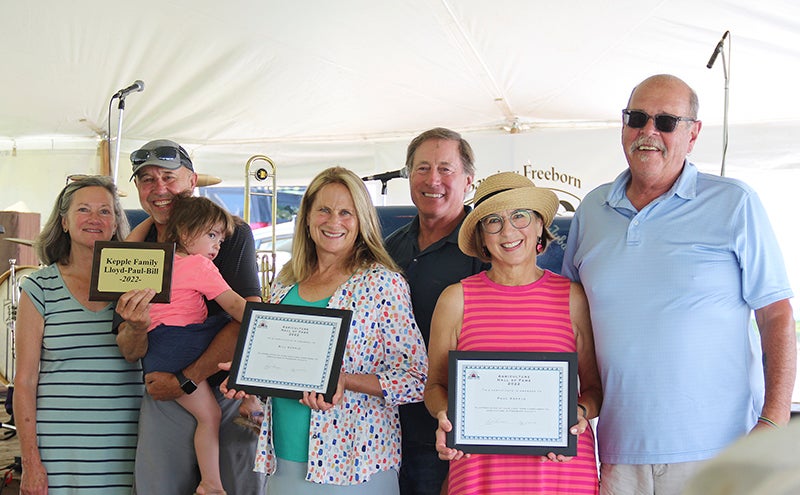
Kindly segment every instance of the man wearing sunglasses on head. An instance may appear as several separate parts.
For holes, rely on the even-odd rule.
[[[773,428],[788,423],[796,362],[796,343],[791,303],[792,293],[779,247],[766,213],[756,193],[742,181],[701,173],[687,159],[701,130],[696,93],[684,82],[671,75],[656,75],[636,86],[622,115],[622,146],[629,166],[615,181],[590,191],[576,211],[565,250],[562,273],[584,285],[591,309],[597,359],[605,396],[597,428],[601,472],[601,494],[679,494],[704,461],[714,457],[737,438],[759,429]],[[757,331],[749,325],[754,311]]]
[[[217,387],[226,374],[217,368],[218,363],[231,360],[238,336],[239,324],[234,322],[223,327],[201,357],[178,374],[154,372],[145,375],[146,392],[141,408],[135,468],[135,489],[139,495],[168,495],[193,492],[199,481],[199,474],[193,454],[194,418],[173,400],[181,395],[193,392],[195,384],[207,379],[214,390],[222,411],[219,439],[220,472],[223,485],[229,494],[263,494],[264,476],[252,471],[256,449],[257,436],[231,422],[238,414],[239,402],[226,399],[220,394]],[[154,140],[131,154],[133,174],[141,205],[155,222],[146,240],[155,242],[170,218],[172,199],[179,194],[192,191],[198,181],[191,159],[182,147],[170,140]],[[246,223],[238,221],[234,234],[223,242],[214,261],[223,277],[232,289],[247,300],[260,302],[260,291],[252,232]],[[140,359],[147,350],[147,329],[124,322],[119,326],[118,343],[126,359]],[[131,297],[129,293],[120,298],[116,311],[132,322],[139,322],[146,318],[148,299],[141,294]],[[209,317],[223,311],[213,301],[208,304]]]

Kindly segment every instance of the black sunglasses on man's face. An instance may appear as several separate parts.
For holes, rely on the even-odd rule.
[[[695,122],[696,119],[688,117],[681,117],[665,113],[662,113],[652,116],[640,110],[633,110],[625,109],[622,111],[623,117],[623,124],[631,128],[638,129],[645,127],[649,120],[653,119],[655,127],[660,132],[670,133],[674,131],[679,121]]]

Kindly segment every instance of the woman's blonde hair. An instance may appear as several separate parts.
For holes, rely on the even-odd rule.
[[[292,258],[283,268],[278,276],[278,281],[286,285],[296,284],[308,278],[316,268],[318,262],[315,244],[310,235],[308,220],[314,202],[321,189],[330,184],[340,184],[347,188],[352,198],[359,227],[359,231],[353,247],[353,253],[347,258],[348,262],[346,268],[353,271],[376,262],[393,271],[400,271],[384,247],[377,212],[371,201],[369,193],[361,179],[351,171],[342,167],[331,167],[318,174],[311,182],[302,199],[296,221],[292,247]]]

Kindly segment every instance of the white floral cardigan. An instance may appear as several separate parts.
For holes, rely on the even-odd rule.
[[[342,372],[377,375],[383,392],[382,398],[346,390],[342,402],[326,412],[312,410],[309,433],[308,468],[306,479],[311,482],[340,485],[351,485],[365,482],[376,472],[399,468],[401,456],[400,428],[398,405],[421,401],[428,369],[426,348],[413,316],[408,284],[400,274],[375,264],[358,271],[335,291],[328,304],[328,308],[351,309],[353,314],[342,366]],[[255,471],[274,474],[276,467],[271,428],[271,402],[267,400],[256,456]],[[279,303],[293,286],[283,286],[276,282],[271,291],[269,302]]]

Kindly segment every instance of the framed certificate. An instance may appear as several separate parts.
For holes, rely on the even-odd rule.
[[[89,296],[89,301],[115,301],[125,292],[135,289],[154,289],[157,293],[151,301],[155,303],[169,303],[171,295],[172,270],[175,248],[173,243],[154,243],[144,242],[140,243],[113,241],[95,241]]]
[[[330,402],[336,390],[352,314],[349,310],[318,308],[291,305],[248,302],[245,308],[241,329],[230,372],[229,387],[257,395],[263,395],[300,399],[305,391],[323,394],[326,401]]]
[[[487,453],[545,455],[551,452],[568,456],[577,455],[577,437],[569,433],[569,428],[577,422],[577,353],[449,351],[448,417],[454,427],[447,435],[447,446],[469,453]]]

